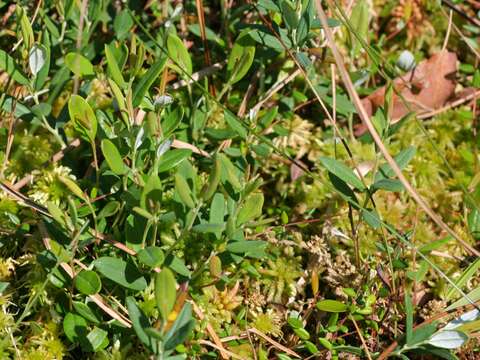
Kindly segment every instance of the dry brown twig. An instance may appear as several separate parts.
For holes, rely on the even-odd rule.
[[[255,328],[251,328],[247,330],[247,331],[260,337],[271,344],[278,349],[288,354],[297,358],[301,358],[301,356],[292,350],[282,345],[271,338],[262,332]]]

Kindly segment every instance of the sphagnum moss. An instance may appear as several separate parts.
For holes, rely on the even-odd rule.
[[[302,358],[375,358],[395,340],[399,345],[388,354],[416,358],[433,349],[436,356],[453,357],[437,338],[446,335],[436,329],[451,320],[445,317],[419,333],[410,326],[444,311],[452,288],[437,270],[458,281],[464,291],[478,290],[477,263],[433,224],[399,186],[373,143],[349,133],[356,116],[324,44],[314,1],[259,1],[254,4],[199,2],[130,4],[106,0],[102,2],[38,3],[38,7],[16,1],[1,2],[0,63],[0,157],[2,180],[14,187],[20,178],[31,176],[14,199],[0,194],[0,358],[197,359],[219,358],[223,347],[245,359]],[[345,20],[338,9],[330,9],[332,27],[358,92],[367,96],[403,70],[395,66],[398,55],[408,49],[417,63],[437,51],[444,42],[463,62],[455,78],[457,88],[478,87],[478,69],[460,41],[474,42],[478,29],[453,16],[454,25],[464,32],[462,41],[453,30],[445,37],[449,21],[435,1],[361,1],[355,3]],[[374,119],[392,156],[414,149],[414,156],[401,165],[404,173],[432,208],[467,242],[475,246],[479,238],[477,129],[475,108],[468,104],[439,114],[424,122],[425,134],[412,117],[390,134],[378,113]],[[98,277],[102,289],[94,295],[69,277],[84,270]],[[467,336],[457,330],[450,332],[461,356],[472,359],[478,352],[477,341],[460,348]],[[18,200],[22,194],[53,211],[55,220],[39,214]],[[312,88],[335,114],[335,132]],[[475,13],[466,2],[452,5],[472,19]],[[174,281],[155,281],[167,267],[173,273]],[[364,170],[365,190],[353,171],[358,164]],[[293,80],[281,82],[299,66],[305,69]],[[57,152],[79,138],[80,145]],[[326,171],[320,157],[335,165]],[[415,251],[405,245],[405,240],[418,247]],[[436,271],[421,256],[428,256]]]

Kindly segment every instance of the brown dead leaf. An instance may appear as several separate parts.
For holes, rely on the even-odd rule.
[[[418,113],[427,112],[441,108],[454,93],[455,85],[455,73],[457,69],[457,58],[456,54],[445,50],[435,54],[427,60],[422,61],[411,71],[402,76],[395,79],[393,83],[397,92],[401,94],[407,103],[411,110]],[[371,94],[362,100],[363,105],[367,111],[369,116],[373,115],[378,107],[383,106],[386,88],[382,87]],[[394,93],[393,96],[393,105],[390,113],[393,124],[399,120],[409,112],[408,108],[401,97]],[[362,123],[355,129],[355,134],[359,136],[365,133],[367,129]]]

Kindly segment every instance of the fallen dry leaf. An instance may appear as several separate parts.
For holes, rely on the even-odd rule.
[[[442,107],[452,97],[455,87],[455,75],[457,68],[457,58],[456,54],[445,50],[435,54],[427,60],[422,61],[411,71],[402,76],[395,79],[393,83],[396,91],[402,95],[407,104],[405,104],[403,99],[394,92],[393,97],[393,103],[390,115],[393,123],[397,122],[410,111],[415,111],[419,113],[435,110]],[[382,87],[363,99],[362,103],[370,116],[374,114],[377,108],[384,105],[385,92],[386,88]],[[355,134],[359,136],[365,133],[367,129],[362,123],[355,129]]]

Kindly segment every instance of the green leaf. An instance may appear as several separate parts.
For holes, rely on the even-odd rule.
[[[101,149],[106,161],[110,168],[115,174],[120,175],[124,174],[126,171],[126,167],[118,150],[114,143],[108,139],[103,139],[101,143]]]
[[[475,208],[476,209],[472,209],[468,215],[468,219],[467,217],[468,223],[468,228],[470,231],[472,235],[476,240],[480,239],[480,211],[479,211]]]
[[[31,109],[32,113],[40,119],[43,117],[47,117],[51,112],[52,107],[51,106],[50,104],[46,103],[41,103],[34,105]]]
[[[210,207],[210,211],[209,222],[215,224],[222,223],[224,222],[225,212],[225,199],[222,193],[217,193],[213,196]],[[221,236],[221,232],[218,232],[214,234],[218,240]]]
[[[209,177],[208,184],[205,190],[202,194],[202,198],[205,200],[209,200],[214,194],[217,189],[221,177],[222,167],[221,159],[217,156],[215,156],[214,162],[214,166],[211,172]]]
[[[97,129],[98,124],[97,119],[92,109],[86,100],[80,96],[76,95],[71,95],[68,105],[69,113],[70,117],[76,126],[77,129],[92,143],[94,142],[96,137]]]
[[[286,24],[289,29],[296,29],[298,25],[299,20],[296,12],[289,0],[282,0],[280,4],[282,12],[282,16],[285,21]]]
[[[166,259],[164,264],[179,275],[189,278],[191,276],[191,272],[186,266],[184,260],[177,257],[173,255],[169,255]]]
[[[361,0],[356,2],[354,7],[353,7],[350,19],[351,25],[353,29],[358,36],[363,39],[368,39],[368,28],[370,20],[370,15],[369,8],[368,4],[366,0]],[[356,37],[352,34],[348,34],[350,35],[350,43],[352,47],[354,55],[358,54],[361,47],[361,43],[357,41]]]
[[[155,246],[151,246],[143,249],[138,252],[137,256],[139,261],[143,264],[152,268],[154,268],[162,265],[164,261],[164,254],[161,248]]]
[[[114,21],[113,26],[115,32],[115,36],[120,40],[122,40],[128,36],[134,23],[134,21],[131,16],[128,10],[129,9],[124,9],[118,13],[115,17]]]
[[[31,48],[33,44],[34,40],[34,35],[31,23],[27,16],[25,9],[22,6],[18,5],[16,7],[17,17],[19,20],[20,27],[22,38],[24,42],[25,47],[27,50]]]
[[[262,193],[252,193],[245,201],[240,208],[238,213],[236,222],[237,226],[241,225],[248,221],[252,220],[258,217],[262,214],[262,209],[264,201],[264,197]]]
[[[367,209],[362,209],[361,211],[362,217],[368,225],[369,225],[374,229],[378,229],[381,225],[381,221],[376,210],[372,209],[371,210]]]
[[[224,118],[225,120],[228,124],[242,139],[246,139],[248,134],[247,129],[242,125],[241,120],[236,117],[229,110],[225,110],[224,113]]]
[[[193,199],[191,190],[187,182],[183,176],[179,173],[175,174],[175,187],[178,194],[181,200],[186,206],[190,208],[194,208],[195,204]]]
[[[222,163],[222,182],[228,181],[236,191],[242,190],[242,186],[239,180],[239,176],[234,165],[232,163],[228,157],[223,154],[217,154],[217,155],[220,159]]]
[[[156,211],[155,208],[161,201],[162,197],[162,185],[161,181],[156,172],[152,172],[147,181],[142,192],[140,200],[140,204],[144,210],[145,209],[152,211]],[[146,216],[144,214],[140,213],[142,216]]]
[[[355,174],[352,170],[342,163],[332,158],[324,157],[320,157],[320,161],[325,168],[330,172],[348,184],[360,190],[365,190],[365,187],[359,178]]]
[[[345,312],[349,309],[347,305],[335,300],[321,300],[323,301],[319,301],[316,305],[319,310],[327,312],[331,312],[336,313]]]
[[[120,208],[121,205],[119,201],[110,201],[104,206],[100,212],[97,217],[97,219],[100,219],[112,216],[116,214]]]
[[[384,190],[394,192],[400,192],[404,189],[403,185],[399,180],[393,179],[381,179],[377,181],[372,185],[372,190]]]
[[[153,327],[151,327],[144,330],[150,336],[156,340],[160,343],[163,342],[163,332],[160,331]]]
[[[228,80],[231,85],[239,81],[246,75],[252,64],[254,59],[255,53],[255,46],[253,46],[249,43],[249,39],[247,33],[243,33],[243,34],[239,36],[232,49],[227,62],[227,66]]]
[[[342,180],[337,176],[329,172],[328,175],[331,182],[335,189],[339,191],[342,196],[346,201],[350,202],[353,208],[358,209],[359,209],[358,205],[358,200],[354,192],[348,185],[345,181]]]
[[[118,107],[118,108],[121,113],[122,118],[126,125],[129,126],[130,122],[127,114],[128,110],[126,105],[126,101],[120,88],[115,81],[109,78],[108,81],[111,88],[114,96],[116,100]]]
[[[118,63],[113,53],[110,48],[111,45],[105,45],[105,47],[104,47],[107,63],[107,67],[109,75],[115,82],[119,87],[123,87],[125,86],[125,82]]]
[[[287,320],[288,324],[294,329],[301,328],[304,326],[302,320],[299,318],[293,317],[289,317]]]
[[[260,8],[262,8],[268,11],[271,11],[279,13],[282,11],[276,1],[270,0],[260,0],[257,2],[257,6]]]
[[[171,270],[167,268],[163,268],[161,272],[156,274],[155,281],[155,296],[157,307],[164,322],[168,320],[168,316],[173,309],[176,299],[176,281],[174,276]]]
[[[406,345],[409,346],[413,346],[413,345],[421,343],[427,340],[436,330],[436,324],[426,324],[415,329],[412,334],[411,341]]]
[[[432,241],[422,246],[420,246],[418,250],[422,252],[423,253],[427,254],[432,251],[440,248],[447,245],[449,242],[453,242],[454,238],[449,235],[446,236],[446,237],[435,240]]]
[[[458,288],[462,289],[465,284],[475,275],[480,267],[480,258],[478,259],[477,259],[467,267],[467,268],[462,274],[455,282],[455,284]],[[458,292],[455,287],[451,286],[446,296],[446,300],[449,300],[453,298]]]
[[[175,321],[171,327],[165,335],[164,340],[166,350],[170,350],[174,348],[185,341],[194,327],[195,321],[192,317],[191,303],[186,303],[183,307]]]
[[[133,100],[132,104],[135,108],[140,104],[143,98],[148,91],[152,85],[158,78],[164,67],[166,63],[167,57],[161,57],[158,61],[153,64],[150,68],[143,76],[134,88],[133,93]]]
[[[211,29],[209,27],[205,27],[205,31],[206,39],[209,41],[215,42],[222,47],[226,46],[225,45],[225,41],[220,37]],[[196,36],[201,37],[201,33],[200,26],[199,24],[191,24],[187,26],[187,27],[189,31],[190,32]]]
[[[308,340],[310,339],[310,335],[307,330],[306,330],[303,328],[296,328],[298,329],[294,329],[295,334],[301,339],[304,340]]]
[[[325,349],[332,350],[333,348],[333,347],[332,343],[325,338],[319,336],[318,341]],[[362,355],[362,353],[360,350],[360,355]]]
[[[128,312],[129,317],[132,322],[132,326],[141,342],[149,349],[153,352],[156,347],[156,341],[144,331],[151,326],[148,319],[144,314],[138,307],[134,298],[129,296],[126,301]]]
[[[179,37],[172,33],[170,33],[167,39],[167,46],[168,52],[170,56],[174,63],[173,67],[179,74],[183,76],[185,71],[188,75],[192,75],[192,62],[188,51],[183,42]]]
[[[81,316],[73,313],[67,313],[65,317],[63,322],[63,326],[64,332],[68,339],[73,343],[78,342],[85,338],[87,334],[87,323],[85,319]]]
[[[80,54],[71,52],[65,56],[65,64],[69,70],[70,70],[76,75],[80,77],[90,75],[94,75],[94,70],[93,66],[89,60]]]
[[[402,151],[394,157],[394,159],[400,169],[403,170],[413,158],[415,156],[416,150],[415,146],[410,146]],[[375,182],[383,178],[388,178],[394,176],[395,174],[392,168],[387,164],[383,164],[379,169],[375,177]]]
[[[71,178],[64,176],[58,176],[58,178],[62,183],[66,185],[69,190],[78,197],[83,200],[87,200],[85,195],[81,189]]]
[[[164,137],[170,136],[173,132],[180,124],[184,115],[184,108],[179,106],[172,109],[168,109],[162,120],[161,125]]]
[[[0,295],[5,291],[9,284],[8,282],[4,282],[0,281]]]
[[[65,215],[58,206],[53,202],[49,201],[48,203],[47,201],[47,208],[49,213],[57,223],[58,223],[64,227],[66,226],[65,217]]]
[[[82,293],[86,295],[92,295],[98,293],[101,289],[101,281],[99,276],[93,271],[87,270],[83,270],[75,276],[75,287]]]
[[[97,316],[93,311],[88,305],[78,301],[73,301],[72,303],[74,308],[77,313],[89,321],[93,323],[97,324],[101,323]]]
[[[413,305],[412,300],[410,296],[406,291],[405,293],[405,300],[406,320],[406,329],[405,327],[406,333],[406,343],[410,343],[412,339],[413,325]]]
[[[215,255],[211,257],[209,263],[209,270],[211,275],[216,278],[220,278],[220,277],[222,274],[222,266],[221,259],[217,256]]]
[[[95,267],[102,275],[120,285],[131,290],[142,291],[148,285],[145,279],[134,265],[118,258],[108,257],[101,257],[93,262]]]
[[[284,52],[285,49],[281,42],[271,33],[269,29],[264,26],[260,25],[261,26],[250,26],[253,27],[248,33],[249,36],[258,43],[264,46],[272,49],[278,52]],[[289,39],[286,30],[280,29],[279,33],[280,33],[283,42],[288,49],[291,49],[293,45]]]
[[[466,297],[462,297],[457,301],[452,304],[446,308],[446,311],[450,311],[463,306],[470,304],[470,302]],[[480,287],[477,288],[469,292],[467,295],[469,299],[474,302],[478,301],[480,298]]]
[[[205,223],[203,224],[198,224],[194,226],[193,226],[192,230],[195,232],[202,233],[217,233],[222,231],[226,228],[224,223],[219,224]]]
[[[27,77],[23,73],[17,65],[14,60],[8,53],[1,49],[0,50],[0,69],[6,72],[13,80],[22,85],[28,85],[29,81]]]
[[[158,168],[159,173],[167,171],[177,166],[186,159],[192,155],[192,151],[188,149],[174,149],[168,151],[161,156]]]
[[[154,218],[154,216],[147,211],[139,207],[133,207],[132,210],[136,212],[136,213],[149,220],[153,220]]]
[[[89,350],[95,352],[107,346],[108,344],[107,332],[97,327],[94,327],[92,331],[91,330],[87,336],[87,340],[89,345]]]
[[[265,241],[257,240],[249,240],[247,241],[237,241],[229,242],[226,247],[227,250],[233,253],[245,253],[263,252],[267,244]]]

